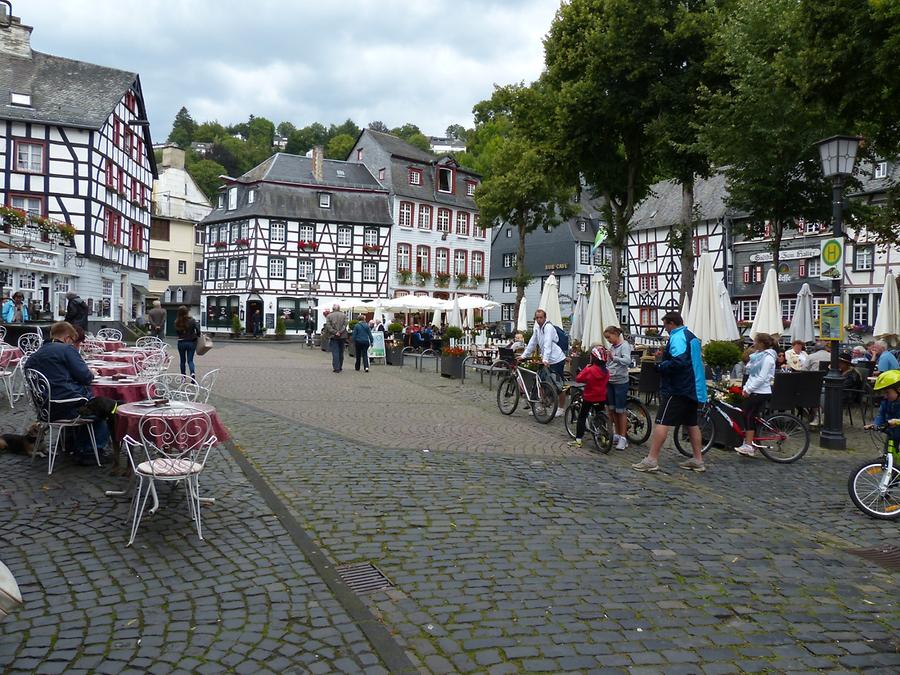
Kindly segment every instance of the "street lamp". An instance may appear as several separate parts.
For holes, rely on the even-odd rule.
[[[852,174],[857,152],[861,139],[855,136],[838,135],[817,142],[824,177],[832,179],[833,221],[832,236],[836,239],[842,238],[843,193],[847,176]],[[832,343],[830,369],[824,380],[825,388],[824,423],[820,433],[820,445],[825,448],[836,449],[846,449],[846,440],[842,426],[843,417],[842,400],[843,379],[839,371],[839,361],[840,341]],[[832,280],[832,289],[833,301],[837,304],[842,304],[841,285],[842,269],[841,274]]]

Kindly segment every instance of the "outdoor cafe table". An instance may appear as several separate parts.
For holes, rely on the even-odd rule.
[[[94,379],[91,384],[92,392],[95,397],[104,397],[109,398],[126,403],[133,403],[147,399],[147,382],[140,382],[135,379],[114,379],[107,377],[99,377]]]
[[[175,432],[190,420],[199,416],[204,413],[208,415],[212,423],[213,433],[220,444],[226,441],[231,437],[219,417],[214,407],[208,404],[201,403],[172,401],[162,406],[157,406],[150,402],[139,401],[119,406],[116,412],[116,439],[122,439],[126,434],[136,439],[140,439],[139,425],[141,418],[147,415],[154,417],[166,418]]]
[[[91,359],[86,364],[100,376],[125,375],[136,375],[136,369],[134,364],[125,362],[113,362]]]
[[[114,352],[105,352],[93,355],[91,359],[113,362],[124,362],[134,364],[134,362],[137,352],[129,351],[118,351]]]
[[[115,352],[121,349],[125,348],[125,342],[116,340],[95,340],[94,341],[102,346],[104,351],[109,352]]]
[[[15,366],[23,356],[22,350],[17,347],[7,346],[0,353],[0,367],[5,368],[11,366]]]

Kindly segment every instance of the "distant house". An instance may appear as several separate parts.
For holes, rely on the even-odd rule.
[[[453,138],[445,137],[429,136],[428,139],[431,151],[436,154],[444,154],[466,152],[466,144],[462,141]]]
[[[214,143],[208,142],[199,142],[195,141],[190,144],[190,149],[200,157],[206,157],[210,151]]]
[[[461,166],[449,156],[438,157],[417,148],[393,135],[365,129],[358,137],[348,159],[363,163],[389,191],[394,228],[390,261],[389,291],[395,297],[410,294],[449,298],[453,294],[487,295],[491,248],[487,229],[480,224],[474,195],[481,178],[478,174]]]
[[[288,142],[288,138],[283,136],[275,135],[273,141],[273,147],[283,151],[286,147]]]

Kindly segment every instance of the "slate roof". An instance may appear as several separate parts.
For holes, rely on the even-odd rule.
[[[651,188],[649,196],[641,202],[635,210],[632,220],[632,230],[640,230],[674,226],[681,222],[682,194],[682,186],[674,180],[667,180],[654,184]],[[731,213],[725,203],[728,194],[725,175],[720,171],[707,179],[698,179],[695,184],[694,191],[695,208],[699,208],[699,218],[704,221],[717,220]]]
[[[171,292],[172,301],[168,303],[163,301],[165,296],[161,296],[161,305],[184,305],[188,306],[193,305],[199,305],[201,300],[202,286],[198,285],[179,285],[171,285],[166,289]],[[183,291],[183,298],[181,302],[178,302],[174,299],[177,297],[176,292],[180,287]]]
[[[241,183],[252,183],[258,181],[272,181],[334,187],[362,187],[376,189],[382,189],[381,185],[363,164],[329,159],[323,159],[323,178],[320,182],[313,174],[313,163],[311,158],[287,153],[277,153],[237,179]],[[339,175],[338,171],[343,172],[343,176]]]
[[[437,156],[430,152],[422,150],[408,143],[399,137],[370,129],[363,129],[357,139],[357,143],[361,134],[366,133],[387,152],[395,156],[423,162],[432,162],[436,160]]]
[[[32,51],[32,59],[23,58],[0,52],[0,118],[19,121],[48,123],[79,128],[100,129],[125,93],[139,77],[134,73]],[[7,105],[11,92],[31,94],[32,107]]]
[[[856,177],[861,183],[860,188],[851,191],[850,196],[873,195],[877,195],[885,192],[900,182],[900,162],[887,160],[887,175],[883,178],[874,178],[875,167],[875,163],[869,161],[861,162],[856,173]]]

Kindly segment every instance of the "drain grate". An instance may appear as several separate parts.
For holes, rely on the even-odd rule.
[[[370,563],[360,563],[342,566],[335,569],[344,582],[357,594],[374,592],[389,588],[393,585],[387,577],[376,567]]]
[[[844,549],[850,553],[876,563],[891,571],[900,571],[900,548],[891,546],[886,547],[863,549]]]

